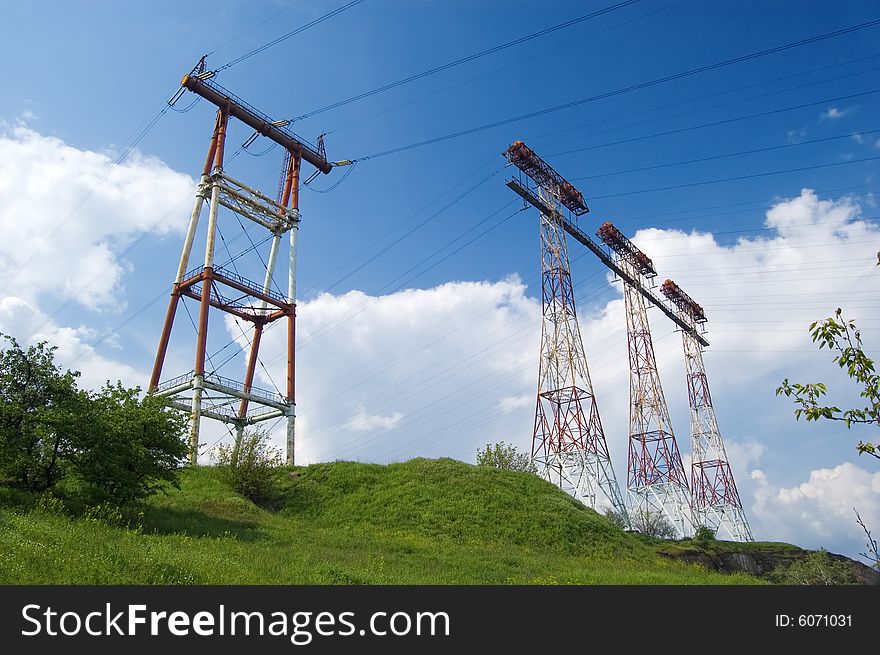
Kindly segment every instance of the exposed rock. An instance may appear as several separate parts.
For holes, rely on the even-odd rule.
[[[699,564],[711,570],[727,573],[742,572],[766,579],[775,568],[793,563],[808,556],[812,552],[792,546],[787,548],[778,546],[769,547],[765,550],[751,548],[747,551],[738,552],[706,548],[695,546],[671,550],[661,550],[660,554],[675,560]],[[856,584],[869,585],[880,585],[880,572],[862,563],[838,554],[828,553],[832,559],[845,562],[849,567]]]

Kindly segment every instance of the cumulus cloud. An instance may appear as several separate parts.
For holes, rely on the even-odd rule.
[[[63,325],[60,317],[48,316],[41,305],[76,300],[84,310],[122,310],[125,306],[124,282],[133,267],[119,254],[147,229],[160,236],[185,225],[187,198],[193,196],[194,182],[190,176],[173,171],[158,159],[133,151],[121,164],[114,166],[114,155],[76,148],[55,137],[43,135],[26,125],[34,117],[26,115],[12,125],[0,123],[0,229],[0,287],[0,332],[14,336],[25,346],[44,339],[57,347],[56,362],[82,370],[82,386],[97,388],[107,380],[121,380],[130,387],[144,382],[144,373],[123,362],[100,355],[91,344],[99,339],[109,350],[116,350],[120,361],[126,357],[115,338],[102,339],[93,328],[83,324]],[[70,317],[69,310],[58,316]]]
[[[404,416],[399,412],[394,412],[391,416],[374,415],[368,414],[365,408],[361,405],[356,413],[349,421],[344,424],[345,429],[352,432],[362,432],[374,430],[388,430],[396,426]]]
[[[119,253],[137,235],[157,223],[156,234],[163,234],[185,223],[171,219],[159,222],[177,202],[193,194],[194,182],[190,176],[173,171],[157,158],[133,152],[115,169],[110,155],[76,148],[55,137],[43,135],[20,122],[14,125],[0,125],[0,223],[4,236],[0,243],[0,280],[14,285],[16,295],[32,302],[48,292],[61,299],[75,298],[91,310],[118,307],[127,264],[115,261]]]
[[[21,298],[9,296],[0,299],[0,333],[14,336],[19,335],[19,341],[24,346],[44,340],[57,348],[55,359],[57,364],[63,368],[70,368],[81,372],[80,384],[83,388],[98,389],[108,381],[115,382],[119,379],[129,386],[135,386],[143,382],[143,374],[126,364],[101,355],[90,344],[97,336],[94,330],[86,326],[68,327],[58,325],[49,319],[35,306]]]
[[[333,459],[396,460],[419,456],[451,456],[472,461],[477,448],[488,441],[507,440],[528,448],[528,436],[506,410],[534,381],[535,348],[539,326],[539,307],[518,278],[512,277],[495,282],[453,282],[429,289],[411,289],[384,296],[370,296],[356,290],[339,296],[323,294],[298,306],[297,414],[298,442],[297,458],[303,463]],[[266,330],[261,350],[269,372],[257,370],[262,385],[283,378],[285,340],[282,331]],[[519,439],[511,439],[509,426],[514,424]],[[275,442],[284,443],[280,431]],[[231,337],[238,331],[229,325]]]
[[[796,541],[799,545],[816,548],[822,547],[855,555],[865,535],[855,521],[854,507],[869,527],[880,524],[880,472],[870,472],[850,462],[845,462],[831,468],[821,468],[810,471],[806,481],[791,487],[774,485],[760,469],[752,474],[758,482],[751,510],[757,522],[772,527],[775,538]]]

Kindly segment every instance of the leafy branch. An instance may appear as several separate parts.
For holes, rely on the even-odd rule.
[[[826,348],[837,353],[833,361],[846,371],[847,375],[863,388],[859,395],[866,400],[866,406],[843,410],[836,406],[822,404],[822,398],[827,395],[827,386],[822,383],[795,383],[786,378],[776,390],[776,395],[791,396],[798,407],[795,411],[796,420],[803,416],[808,422],[823,419],[844,422],[848,429],[854,424],[874,424],[880,427],[880,376],[876,372],[874,362],[864,351],[860,333],[854,321],[843,317],[839,307],[833,316],[822,321],[814,321],[809,328],[813,342],[818,344],[820,350]],[[857,448],[860,454],[866,453],[880,460],[880,445],[874,443],[859,441]]]

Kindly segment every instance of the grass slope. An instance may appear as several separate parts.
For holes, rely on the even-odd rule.
[[[705,584],[758,583],[757,579],[743,574],[725,575],[659,556],[655,544],[625,532],[536,476],[473,466],[449,459],[416,459],[401,464],[381,465],[340,462],[295,468],[278,511],[268,513],[221,485],[211,467],[183,471],[180,488],[151,498],[138,516],[128,517],[134,529],[86,517],[74,518],[40,509],[0,505],[0,583],[194,584],[441,584],[454,583]]]

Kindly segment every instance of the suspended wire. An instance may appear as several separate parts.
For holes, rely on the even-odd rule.
[[[373,248],[379,244],[386,238],[444,197],[484,168],[489,163],[502,157],[494,153],[493,156],[481,163],[481,164],[417,210],[393,226],[378,238],[363,248],[363,252],[372,252]],[[345,266],[338,266],[317,281],[316,285],[320,286],[337,274]]]
[[[196,96],[187,106],[182,109],[178,109],[173,102],[169,102],[167,106],[177,113],[182,114],[188,113],[192,109],[199,103],[200,97]]]
[[[624,0],[624,1],[544,29],[447,63],[348,98],[308,112],[294,118],[293,120],[301,120],[351,103],[432,75],[529,41],[625,7],[636,3],[640,0]]]
[[[251,152],[248,146],[242,146],[245,152],[250,155],[254,157],[261,157],[269,153],[275,149],[278,144],[274,140],[271,144],[262,151],[258,153]]]
[[[529,61],[536,59],[596,36],[644,19],[683,4],[688,0],[678,0],[668,5],[652,10],[641,15],[589,33],[576,39],[541,52],[520,59],[500,67],[432,92],[345,124],[326,132],[327,135],[336,133],[362,123],[417,103],[498,73],[502,71],[517,67]]]
[[[799,85],[756,95],[739,98],[726,102],[667,115],[606,129],[595,131],[580,135],[548,142],[544,145],[555,145],[574,141],[598,135],[607,134],[624,130],[629,131],[636,127],[667,121],[671,119],[697,114],[701,114],[709,111],[771,96],[825,84],[860,75],[880,69],[878,67]],[[685,103],[675,103],[628,114],[618,115],[610,118],[583,124],[574,129],[614,122],[630,117],[637,116],[684,104],[691,104],[692,100]],[[532,142],[538,141],[543,142],[548,136],[559,132],[545,133],[541,136],[526,135],[526,139]],[[696,98],[700,100],[705,98]]]
[[[365,0],[352,0],[352,1],[298,28],[272,40],[232,60],[221,66],[214,71],[216,73],[226,70],[284,41],[309,29],[357,5],[361,4]]]
[[[358,163],[357,160],[348,165],[345,173],[336,182],[326,189],[317,189],[307,182],[304,185],[310,190],[319,193],[328,193],[334,190],[348,178],[354,170]]]
[[[880,133],[880,129],[873,129],[840,135],[791,143],[782,144],[734,152],[718,154],[694,159],[677,161],[637,168],[627,169],[572,178],[576,180],[583,180],[600,178],[659,169],[695,163],[699,163],[733,157],[772,151],[844,139],[852,139],[860,136]]]
[[[560,156],[577,153],[600,148],[632,143],[649,139],[683,133],[704,128],[730,124],[745,120],[773,115],[821,105],[832,102],[873,95],[880,92],[880,88],[871,90],[832,98],[827,98],[817,101],[775,109],[767,111],[744,115],[726,119],[688,126],[671,130],[588,146],[551,154],[547,156]]]
[[[880,24],[880,18],[846,28],[818,35],[793,42],[680,72],[569,102],[452,133],[360,157],[359,160],[373,159],[452,139],[516,122],[583,105],[589,103],[643,89],[766,56],[776,53],[844,35]]]
[[[664,105],[654,107],[627,114],[616,114],[611,118],[588,122],[561,129],[555,129],[550,131],[528,136],[528,140],[535,141],[542,140],[549,136],[565,133],[630,117],[638,116],[684,105],[691,105],[696,102],[768,85],[773,83],[804,76],[835,68],[878,58],[880,54],[875,54],[828,65],[733,88],[729,88],[706,95],[688,98]],[[776,91],[734,100],[702,108],[658,118],[653,120],[660,121],[675,117],[682,116],[727,106],[750,100],[763,98],[780,93],[796,90],[843,79],[875,70],[872,68],[867,70],[833,77]],[[579,137],[574,137],[560,141],[550,142],[550,146],[557,143],[568,142]],[[635,125],[645,125],[645,121]],[[615,129],[628,129],[629,126]],[[594,132],[583,136],[592,136]]]
[[[290,4],[277,11],[265,19],[245,30],[241,32],[237,35],[222,43],[212,50],[205,54],[205,58],[241,39],[246,35],[291,9],[300,1],[298,0],[294,0]]]
[[[757,178],[840,166],[880,160],[880,156],[870,157],[815,165],[809,166],[764,172],[696,182],[622,192],[611,194],[595,195],[590,197],[594,200],[635,195],[654,192],[709,185],[734,181],[738,181]]]
[[[390,250],[392,248],[426,225],[454,205],[487,182],[500,172],[501,168],[499,168],[457,197],[451,202],[402,235],[386,246],[376,252],[364,262],[343,276],[327,287],[327,290],[334,288]]]

